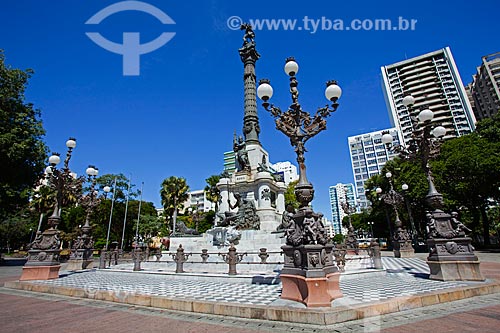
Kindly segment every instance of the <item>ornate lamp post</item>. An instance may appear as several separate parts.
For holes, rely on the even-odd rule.
[[[443,211],[444,206],[443,197],[436,189],[429,161],[439,154],[440,139],[446,134],[446,130],[442,125],[432,128],[431,124],[434,114],[430,109],[423,109],[414,120],[412,139],[407,147],[396,147],[399,151],[402,158],[420,162],[428,181],[429,189],[426,199],[429,209],[427,215],[427,243],[430,251],[427,260],[430,270],[430,278],[438,280],[485,280],[480,272],[478,258],[474,255],[470,237],[466,237],[465,231],[471,231],[457,220],[457,212],[449,214]],[[412,96],[405,96],[402,102],[409,109],[410,113],[415,100]]]
[[[115,199],[116,187],[116,177],[114,178],[112,200],[111,206],[110,215],[108,226],[106,242],[105,250],[107,251],[108,249],[110,234],[111,225],[112,221],[113,211]],[[111,190],[112,189],[108,186],[105,186],[103,189],[106,194],[105,195],[107,198],[107,192],[108,194]]]
[[[418,246],[418,233],[415,226],[411,209],[411,205],[407,197],[407,192],[409,188],[409,187],[405,182],[401,187],[403,191],[403,196],[407,210],[411,228],[412,237],[412,241],[415,248]]]
[[[371,235],[371,238],[374,238],[373,228],[374,222],[372,221],[370,221],[366,223],[370,226]]]
[[[96,183],[96,178],[98,174],[98,169],[94,166],[90,165],[86,170],[87,180],[90,184],[90,186],[88,194],[83,196],[80,201],[81,205],[86,211],[86,217],[84,226],[79,226],[81,229],[81,235],[75,240],[72,251],[72,257],[68,265],[67,270],[75,270],[92,268],[92,257],[94,242],[91,233],[92,228],[90,225],[90,216],[101,200],[97,197],[99,192],[95,189]]]
[[[345,213],[347,215],[349,224],[348,229],[347,237],[345,242],[347,246],[347,248],[353,250],[356,255],[359,253],[359,244],[357,238],[357,236],[352,225],[351,220],[351,214],[355,213],[356,210],[355,207],[351,207],[349,203],[347,195],[345,195],[345,201],[342,201],[341,204],[342,209]]]
[[[377,188],[376,192],[378,193],[384,202],[392,207],[395,215],[395,230],[393,236],[393,242],[394,256],[397,258],[406,258],[414,256],[414,250],[411,243],[411,238],[403,224],[400,219],[397,207],[402,204],[403,200],[403,196],[401,194],[394,190],[392,179],[392,173],[388,172],[385,175],[389,182],[390,188],[389,193],[380,194],[383,192],[381,188]]]
[[[48,219],[48,224],[49,228],[43,232],[38,231],[34,241],[29,245],[28,258],[27,262],[24,267],[20,280],[51,279],[58,278],[58,273],[60,268],[59,259],[61,241],[59,237],[60,232],[57,228],[61,219],[61,209],[66,203],[68,197],[78,197],[81,192],[83,178],[78,178],[69,170],[69,162],[71,158],[72,151],[76,146],[76,139],[71,138],[65,143],[68,149],[64,163],[64,167],[60,169],[55,168],[61,161],[59,153],[53,153],[48,160],[50,165],[46,168],[47,180],[47,184],[56,191],[53,213]]]
[[[307,180],[305,161],[305,143],[320,132],[326,129],[326,118],[338,108],[337,100],[341,95],[341,88],[333,81],[328,81],[325,96],[332,104],[318,109],[314,117],[303,110],[298,100],[299,95],[298,82],[296,77],[299,67],[294,57],[286,58],[284,69],[290,80],[290,90],[292,103],[285,112],[268,102],[274,92],[268,79],[261,79],[257,91],[258,97],[263,100],[263,106],[275,119],[276,128],[287,136],[295,150],[300,171],[299,181],[295,189],[295,195],[300,206],[297,212],[293,215],[290,227],[285,231],[286,243],[282,248],[285,255],[285,263],[281,275],[283,286],[281,298],[299,301],[309,306],[330,306],[331,299],[342,297],[338,284],[338,269],[333,263],[332,249],[333,245],[327,243],[328,238],[326,230],[321,221],[322,214],[313,212],[309,204],[312,200],[314,195],[313,185]]]

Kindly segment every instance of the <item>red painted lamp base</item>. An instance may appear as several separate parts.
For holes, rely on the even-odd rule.
[[[23,269],[22,274],[19,280],[21,281],[34,280],[41,280],[56,279],[59,277],[59,273],[60,265],[54,265],[50,266],[24,266]]]
[[[339,285],[339,281],[340,273],[330,273],[326,277],[312,278],[307,278],[302,276],[285,274],[279,275],[282,283],[282,293],[281,298],[300,302],[304,304],[308,307],[330,307],[332,300],[342,297]]]

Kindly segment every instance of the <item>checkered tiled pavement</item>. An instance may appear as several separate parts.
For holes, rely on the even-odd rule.
[[[177,280],[169,279],[167,275],[94,271],[88,271],[72,274],[55,280],[39,281],[33,281],[36,283],[80,288],[84,288],[90,293],[97,290],[107,290],[114,291],[117,297],[131,293],[164,296],[174,298],[256,305],[267,305],[279,299],[281,291],[281,284],[275,285],[265,285],[238,283],[228,283],[211,281]],[[383,257],[382,261],[388,273],[384,274],[379,272],[375,274],[370,273],[342,275],[340,279],[340,286],[345,299],[355,303],[361,302],[382,300],[399,296],[406,296],[465,285],[464,283],[435,281],[425,278],[429,271],[427,264],[422,260],[414,258],[402,259],[389,258]],[[358,261],[357,265],[362,266],[367,263],[365,259]],[[349,264],[354,265],[355,260]]]

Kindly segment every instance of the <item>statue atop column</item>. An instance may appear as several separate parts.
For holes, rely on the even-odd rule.
[[[236,134],[233,141],[233,151],[235,152],[237,163],[237,171],[251,171],[251,168],[248,156],[248,152],[246,148],[246,144],[242,137],[240,136],[237,140],[236,138]]]

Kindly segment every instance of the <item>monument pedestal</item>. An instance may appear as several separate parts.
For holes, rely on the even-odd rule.
[[[93,249],[78,249],[74,250],[66,268],[66,270],[71,271],[86,269],[93,269],[93,261],[92,257],[93,253]]]
[[[411,240],[405,240],[401,241],[395,240],[393,242],[393,247],[394,257],[397,258],[413,258],[415,253],[411,243]]]
[[[430,279],[445,281],[484,281],[485,279],[482,275],[479,268],[480,263],[476,255],[474,255],[470,237],[463,237],[461,238],[450,238],[452,239],[440,238],[429,239],[427,241],[430,251],[427,261],[430,269]]]
[[[22,274],[19,280],[21,281],[36,280],[40,280],[57,279],[59,276],[59,272],[61,265],[53,265],[49,266],[24,266],[23,269]]]
[[[339,280],[340,274],[337,268],[334,264],[332,250],[334,245],[302,245],[296,246],[284,245],[282,248],[284,252],[285,260],[284,267],[281,273],[280,278],[282,282],[282,293],[281,298],[300,302],[304,304],[308,307],[327,307],[331,306],[331,301],[342,296],[339,285]]]

